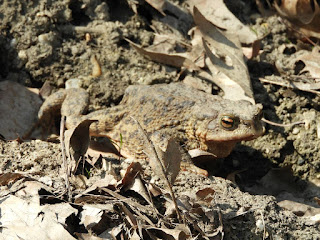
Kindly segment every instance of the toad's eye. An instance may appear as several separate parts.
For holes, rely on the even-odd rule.
[[[238,121],[236,117],[228,115],[225,115],[221,117],[220,121],[220,125],[226,130],[233,130],[237,127]]]

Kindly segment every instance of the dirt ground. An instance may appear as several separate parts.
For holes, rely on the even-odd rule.
[[[221,212],[225,239],[263,239],[263,232],[257,225],[263,218],[268,234],[267,239],[320,239],[319,224],[311,224],[308,215],[304,212],[282,208],[276,203],[285,200],[302,203],[319,210],[315,197],[320,197],[320,163],[319,116],[319,95],[260,82],[259,78],[281,75],[275,66],[276,62],[284,62],[295,54],[290,49],[313,48],[306,44],[302,47],[300,42],[289,34],[285,25],[279,16],[262,17],[255,6],[255,1],[240,1],[234,6],[231,1],[227,1],[230,8],[239,19],[257,32],[267,29],[268,33],[261,42],[263,53],[247,62],[256,102],[263,104],[265,118],[276,123],[289,123],[302,121],[308,118],[309,126],[299,125],[280,127],[267,124],[264,136],[252,141],[238,144],[230,156],[223,160],[218,171],[208,164],[211,175],[207,178],[187,173],[181,172],[174,186],[174,190],[178,196],[211,186],[215,191],[215,199],[210,207]],[[17,82],[28,87],[39,88],[47,81],[56,89],[64,87],[68,79],[81,79],[82,87],[86,89],[90,95],[89,112],[106,107],[117,105],[120,101],[127,86],[135,84],[151,84],[166,83],[182,80],[178,69],[151,61],[136,52],[124,38],[127,38],[145,47],[151,44],[154,34],[150,26],[151,20],[160,22],[161,15],[144,2],[138,7],[138,16],[131,10],[126,1],[74,0],[49,1],[45,0],[30,1],[14,0],[3,0],[0,5],[0,81],[7,80]],[[60,144],[37,139],[25,142],[0,140],[0,173],[15,172],[27,173],[37,179],[50,179],[50,185],[55,189],[63,188],[62,166]],[[88,79],[92,71],[91,59],[94,54],[99,61],[102,69],[102,76]],[[98,179],[101,173],[98,168],[91,172],[91,179]],[[86,42],[85,37],[86,32],[91,32],[92,41]],[[185,9],[188,3],[182,1],[174,1]],[[113,162],[118,170],[128,165]],[[228,180],[233,173],[235,182]],[[104,26],[101,31],[96,30],[99,25]],[[240,210],[247,211],[243,214],[237,214]],[[183,23],[192,26],[192,21]],[[84,26],[77,29],[72,26]],[[287,71],[294,73],[294,68]]]

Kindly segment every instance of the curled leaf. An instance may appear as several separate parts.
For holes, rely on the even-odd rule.
[[[97,120],[91,120],[87,119],[82,121],[76,126],[74,128],[70,129],[65,132],[65,140],[64,138],[66,149],[66,153],[69,158],[70,159],[74,160],[74,163],[77,163],[80,158],[81,157],[85,154],[88,148],[90,141],[89,129],[90,125],[94,122],[97,122]],[[74,171],[77,169],[73,169]]]

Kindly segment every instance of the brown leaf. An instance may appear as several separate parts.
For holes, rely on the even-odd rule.
[[[167,147],[165,152],[158,148],[157,150],[158,156],[160,159],[164,168],[166,176],[171,184],[173,184],[180,170],[180,165],[182,158],[182,156],[180,146],[175,140],[175,139],[172,138],[168,140],[168,142]],[[152,156],[149,151],[146,151],[150,160],[149,159],[149,163],[152,169],[157,176],[161,178],[163,177],[162,174],[161,166],[159,166],[159,163],[156,157]]]
[[[114,190],[116,189],[117,181],[113,175],[107,175],[102,179],[100,180],[95,182],[92,186],[88,188],[84,191],[76,196],[75,197],[75,202],[77,202],[79,203],[81,197],[99,188],[109,188]]]
[[[231,33],[237,35],[242,43],[246,44],[250,44],[254,42],[257,38],[254,32],[250,30],[250,28],[244,25],[231,13],[222,0],[214,0],[216,1],[208,0],[190,0],[190,9],[193,9],[194,6],[201,11],[201,12],[208,21],[222,29],[226,29],[228,33]]]
[[[142,167],[140,163],[138,162],[132,162],[127,169],[125,174],[122,180],[121,181],[122,187],[125,191],[130,190],[134,191],[140,195],[151,205],[153,205],[152,201],[148,192],[145,185],[140,176],[140,172],[142,172]]]
[[[148,188],[149,192],[155,197],[159,196],[159,195],[163,194],[163,192],[159,187],[152,183],[149,183]]]
[[[213,76],[212,79],[219,87],[221,87],[225,94],[225,98],[236,100],[246,99],[254,103],[252,88],[249,75],[240,44],[237,40],[237,37],[221,31],[208,21],[196,7],[194,7],[194,20],[201,32],[203,36],[202,40],[205,51],[211,62],[206,61],[208,67],[212,75],[216,75],[219,77]],[[222,74],[228,77],[228,81],[225,77],[221,80]]]
[[[277,11],[280,15],[288,20],[291,27],[297,31],[307,36],[311,36],[313,37],[320,38],[320,7],[318,1],[310,0],[284,0],[282,1],[275,1],[274,5]]]
[[[162,227],[163,228],[149,227],[145,229],[148,233],[157,238],[164,239],[180,240],[184,240],[188,238],[187,237],[186,233],[179,229],[169,229]]]
[[[137,52],[149,58],[154,61],[172,66],[182,68],[180,67],[184,67],[192,71],[199,70],[201,69],[191,60],[186,57],[186,54],[181,53],[180,55],[179,53],[173,54],[168,54],[157,52],[150,51],[145,49],[134,43],[130,40],[126,39],[130,44],[133,48],[135,48]]]
[[[210,188],[205,188],[203,189],[202,189],[196,192],[196,196],[202,200],[204,200],[208,202],[212,202],[211,201],[213,198],[215,191],[214,189]]]
[[[175,139],[171,138],[168,142],[167,148],[164,154],[163,161],[166,171],[167,176],[171,184],[173,184],[180,170],[180,164],[182,159],[181,148],[179,144],[177,143]]]
[[[86,119],[88,120],[84,120],[77,124],[74,128],[70,129],[65,132],[65,137],[64,142],[65,140],[66,153],[69,158],[73,160],[74,160],[76,164],[82,155],[83,157],[88,148],[90,140],[89,129],[91,123],[96,122],[98,121],[96,120],[90,120]],[[77,169],[73,169],[74,172]]]
[[[290,19],[295,19],[299,21],[304,24],[310,24],[315,17],[319,12],[319,6],[317,2],[312,0],[283,0],[279,2],[275,0],[275,7],[276,9],[281,15],[286,17]],[[280,5],[277,4],[280,3]]]
[[[138,223],[137,220],[137,219],[133,214],[123,203],[120,202],[115,204],[118,206],[119,206],[119,207],[126,216],[127,222],[130,225],[127,227],[132,228],[136,228]]]
[[[251,44],[253,45],[249,47],[242,47],[242,49],[244,56],[248,59],[252,59],[262,53],[262,49],[260,52],[261,46],[261,39],[259,39],[255,41]]]
[[[28,178],[28,177],[22,174],[18,173],[3,173],[5,174],[0,174],[0,186],[5,186],[10,184],[11,185],[17,181],[18,180],[24,178]]]
[[[239,84],[222,72],[218,71],[217,67],[212,62],[210,58],[206,58],[206,66],[207,64],[209,70],[214,74],[211,75],[204,71],[198,74],[201,76],[205,78],[210,80],[223,90],[224,94],[223,98],[235,101],[244,100],[251,102],[253,104],[255,103],[254,99],[246,95],[246,94],[243,88]],[[214,58],[214,54],[213,56],[210,51],[207,46],[206,49],[209,56]]]
[[[152,206],[154,206],[149,194],[146,188],[145,184],[142,180],[139,174],[132,182],[132,184],[125,190],[131,190],[137,193],[141,196]]]
[[[278,204],[279,206],[294,213],[295,215],[300,216],[309,217],[314,216],[320,214],[320,208],[316,208],[306,204],[296,202],[289,200],[284,200],[280,202],[278,202]]]
[[[195,64],[201,68],[204,68],[205,66],[205,54],[202,42],[202,36],[201,32],[198,27],[194,27],[188,32],[189,36],[190,34],[192,47],[190,52],[188,52],[189,58],[195,62]]]
[[[0,110],[1,114],[0,121],[0,133],[5,139],[9,140],[13,140],[19,137],[24,135],[34,124],[36,122],[38,111],[42,103],[42,102],[38,95],[31,91],[27,88],[15,82],[11,81],[2,81],[0,84]]]
[[[173,38],[173,36],[164,35],[162,34],[155,34],[154,37],[153,42],[154,43],[145,50],[156,52],[165,53],[169,54],[175,52],[175,48],[180,44],[178,44],[178,40],[177,38]]]
[[[294,64],[298,64],[299,61],[302,61],[305,66],[300,72],[300,74],[306,72],[307,72],[311,75],[310,76],[315,78],[318,79],[320,78],[320,48],[318,47],[314,47],[311,53],[307,53],[297,57],[297,58],[293,60],[296,63]],[[320,84],[318,81],[318,89],[320,85]]]
[[[122,185],[122,188],[127,188],[131,185],[132,185],[134,180],[138,174],[142,171],[142,167],[140,163],[138,162],[132,162],[127,169],[125,174],[121,181]]]

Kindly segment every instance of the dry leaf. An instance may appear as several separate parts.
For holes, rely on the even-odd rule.
[[[203,164],[208,165],[210,165],[210,168],[213,169],[219,169],[222,160],[221,159],[216,157],[214,154],[198,149],[192,149],[188,151],[188,152],[191,157],[193,162],[200,166]],[[207,171],[200,168],[197,168],[200,170],[194,169],[197,170],[196,173],[204,175],[204,176],[208,176],[208,172]]]
[[[220,87],[224,90],[225,98],[236,100],[246,99],[254,103],[252,89],[249,75],[240,44],[236,39],[236,36],[232,36],[229,34],[224,33],[218,29],[204,17],[198,9],[194,6],[194,20],[203,35],[203,45],[207,55],[210,59],[212,64],[206,62],[210,70],[212,75],[218,75],[212,77],[212,80]],[[222,73],[229,78],[228,82],[225,78],[224,80],[218,78],[222,76],[218,72]]]
[[[0,121],[0,133],[5,139],[10,140],[16,139],[23,136],[34,124],[36,122],[38,111],[42,103],[42,102],[38,95],[33,92],[27,88],[15,82],[9,81],[2,81],[0,84],[0,110],[1,114]]]
[[[156,197],[162,194],[163,194],[163,192],[159,187],[152,183],[149,183],[148,188],[149,192],[153,195],[152,196]]]
[[[187,239],[187,234],[181,230],[179,229],[169,229],[162,227],[163,228],[149,227],[145,229],[148,233],[149,234],[155,238],[165,239],[178,240],[183,240]]]
[[[312,78],[320,79],[320,51],[319,47],[314,47],[311,53],[307,53],[302,55],[303,56],[299,56],[292,61],[297,65],[299,61],[302,61],[305,66],[306,67],[302,68],[299,74],[304,74],[302,73],[308,72]],[[320,86],[319,83],[318,81],[318,85]]]
[[[260,52],[261,46],[261,39],[259,39],[253,42],[251,47],[242,47],[242,51],[244,55],[247,59],[252,59],[257,56],[263,52],[262,49]]]
[[[181,53],[180,55],[179,53],[173,54],[168,54],[150,51],[145,49],[134,43],[128,39],[126,39],[130,44],[133,48],[135,48],[137,52],[149,58],[154,61],[172,66],[182,68],[180,67],[185,67],[191,71],[200,70],[200,68],[191,60],[187,58],[186,54]]]
[[[216,158],[217,156],[209,152],[198,149],[192,149],[188,151],[188,152],[191,157],[191,158],[195,158],[203,156],[207,156],[212,158]]]
[[[151,205],[153,205],[149,195],[146,189],[145,185],[141,179],[140,174],[141,170],[142,172],[142,167],[140,163],[136,162],[132,162],[127,169],[125,174],[122,180],[121,179],[122,187],[125,191],[130,190],[134,191],[140,195]]]
[[[0,186],[12,185],[14,183],[20,179],[24,178],[28,178],[28,177],[22,174],[18,173],[3,173],[5,174],[0,174]]]
[[[254,32],[250,30],[250,28],[242,24],[228,9],[222,0],[189,0],[190,5],[190,9],[193,10],[194,5],[201,12],[208,21],[222,29],[226,29],[228,33],[232,33],[238,36],[241,42],[245,44],[250,44],[257,40],[257,37]]]
[[[134,191],[144,198],[152,207],[153,205],[153,204],[149,194],[148,193],[146,189],[146,187],[144,183],[141,179],[140,175],[138,175],[133,181],[131,185],[127,190],[130,190]]]
[[[310,92],[316,94],[320,94],[320,92],[318,91],[316,91],[316,89],[320,89],[320,84],[319,82],[315,82],[311,83],[305,82],[299,81],[301,82],[295,81],[289,81],[280,77],[277,77],[273,76],[272,79],[266,78],[259,78],[260,81],[266,83],[274,84],[277,85],[282,86],[293,89],[298,89],[303,91]]]
[[[252,104],[256,104],[253,98],[246,96],[246,94],[244,90],[240,85],[223,73],[218,71],[218,73],[216,67],[208,57],[206,60],[206,64],[211,72],[215,73],[214,76],[210,75],[206,72],[202,72],[198,75],[210,80],[218,86],[223,90],[224,94],[223,98],[228,99],[234,101],[245,100],[251,102]],[[213,56],[208,48],[205,49],[207,50],[209,56]]]
[[[190,59],[194,61],[196,65],[200,67],[200,68],[204,68],[205,66],[205,54],[202,42],[202,36],[201,32],[198,27],[194,27],[188,31],[189,36],[190,34],[192,47],[190,51],[190,52],[187,53]]]
[[[277,11],[280,15],[288,20],[291,27],[301,33],[310,36],[320,38],[320,9],[318,1],[310,0],[283,0],[281,1],[275,1],[274,5]]]
[[[320,208],[316,208],[309,205],[289,200],[284,200],[280,202],[278,202],[278,204],[279,206],[294,213],[294,214],[298,216],[311,217],[320,214]]]
[[[175,141],[176,140],[172,138],[168,140],[167,148],[165,152],[158,148],[157,151],[158,157],[159,157],[163,167],[165,171],[166,176],[170,183],[173,184],[180,170],[180,164],[182,159],[181,148],[179,144]],[[158,177],[163,178],[162,171],[162,167],[158,165],[160,164],[156,156],[153,156],[150,151],[146,150],[146,154],[148,155],[149,159],[149,163],[153,171]],[[146,146],[147,150],[148,146]]]
[[[174,35],[172,36],[160,34],[156,34],[154,35],[153,44],[147,48],[145,49],[147,50],[155,52],[166,53],[168,54],[176,52],[175,51],[175,50],[179,45],[177,37],[174,38]]]
[[[205,188],[200,190],[199,190],[196,192],[196,196],[202,200],[205,200],[207,202],[211,202],[211,200],[212,200],[214,196],[215,190],[211,188]]]
[[[129,240],[141,240],[142,239],[139,235],[136,228],[135,230],[134,228],[134,232],[131,236]]]
[[[121,181],[122,187],[122,188],[126,188],[125,189],[131,186],[132,185],[134,180],[137,176],[142,170],[142,167],[140,163],[138,162],[132,162],[127,169],[125,174]]]
[[[105,188],[116,189],[117,181],[113,175],[107,175],[102,179],[100,180],[95,182],[92,186],[86,189],[86,190],[79,194],[75,196],[75,201],[78,202],[80,201],[78,199],[83,196],[99,188]]]
[[[172,139],[169,139],[166,151],[164,153],[163,159],[162,159],[166,170],[166,174],[171,184],[173,184],[180,170],[180,164],[182,159],[181,148],[179,144],[177,143],[175,139],[171,138]]]
[[[77,126],[73,127],[75,128],[70,129],[65,132],[65,137],[64,142],[65,140],[66,153],[70,160],[72,159],[76,164],[82,155],[83,157],[88,148],[90,140],[89,129],[91,123],[96,122],[98,121],[96,120],[87,120],[89,119],[81,121]],[[77,169],[71,169],[74,171]]]
[[[121,203],[116,203],[116,204],[122,211],[126,216],[127,221],[128,219],[127,223],[129,223],[129,229],[132,228],[136,228],[138,223],[137,220],[137,219],[131,212],[124,204],[120,202]]]
[[[279,2],[277,0],[275,3],[275,7],[280,14],[289,18],[290,19],[296,19],[300,21],[301,23],[306,24],[310,24],[317,13],[318,9],[317,3],[312,0],[283,0]]]
[[[81,221],[80,220],[80,224],[83,224],[87,230],[90,230],[96,227],[99,223],[102,220],[104,211],[102,209],[98,208],[88,205],[84,205],[83,208],[83,210],[81,211],[79,216]],[[98,233],[96,232],[94,232],[98,234],[102,232],[107,229],[105,229]]]
[[[114,240],[115,239],[125,239],[122,233],[125,227],[124,223],[121,224],[115,227],[111,230],[111,234]]]
[[[46,206],[40,206],[40,203],[21,199],[12,195],[0,199],[1,203],[0,209],[1,211],[1,236],[5,239],[13,239],[10,237],[15,236],[15,239],[31,239],[35,240],[50,239],[56,239],[75,240],[70,234],[63,226],[67,217],[68,217],[72,214],[76,214],[77,210],[73,208],[67,203],[61,204],[61,207],[51,209]]]

